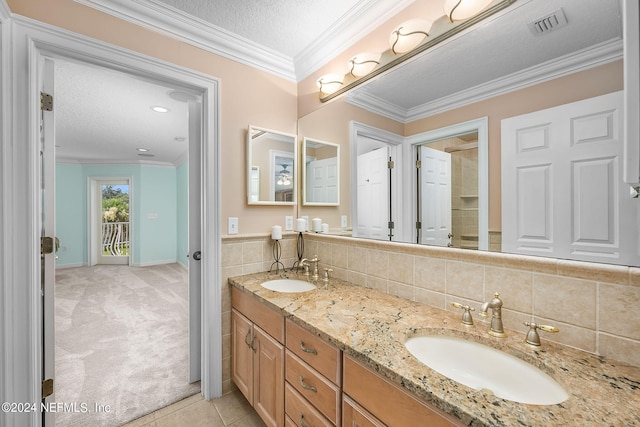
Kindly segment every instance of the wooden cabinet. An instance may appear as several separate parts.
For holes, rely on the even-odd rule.
[[[424,402],[358,362],[346,354],[343,360],[343,392],[351,398],[382,422],[391,427],[411,427],[418,426],[441,427],[462,426],[463,424]],[[345,423],[345,427],[350,425]]]
[[[286,368],[285,405],[287,414],[298,427],[340,426],[341,422],[341,351],[287,319],[286,326],[286,348],[285,363]]]
[[[343,396],[342,417],[342,427],[387,427],[374,416],[351,399],[348,395],[344,394]]]
[[[284,317],[238,290],[232,287],[232,364],[232,379],[268,427],[284,427],[284,346],[271,333],[283,340],[284,334]],[[261,307],[254,310],[256,304]]]

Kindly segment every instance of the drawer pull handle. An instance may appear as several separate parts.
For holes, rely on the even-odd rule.
[[[245,337],[244,341],[247,346],[251,348],[251,343],[249,342],[249,338],[251,334],[251,329],[249,329]]]
[[[300,343],[300,347],[303,352],[308,353],[315,355],[317,355],[317,350],[309,348],[306,348],[303,341],[301,339]]]
[[[301,412],[300,415],[300,427],[310,427],[309,425],[304,422],[304,416]]]
[[[317,388],[313,386],[306,385],[304,382],[304,377],[300,375],[299,380],[300,384],[304,389],[312,391],[317,393]]]
[[[254,334],[251,340],[251,342],[249,342],[249,337],[251,334],[251,330],[249,330],[246,335],[244,340],[248,347],[255,353],[257,349],[255,348],[254,344],[256,336]]]

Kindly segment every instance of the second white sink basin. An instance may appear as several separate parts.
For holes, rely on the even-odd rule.
[[[286,293],[291,293],[304,292],[316,289],[315,285],[309,282],[301,280],[293,279],[277,279],[261,283],[261,286],[267,289],[274,291]]]
[[[476,390],[488,389],[497,397],[516,402],[538,405],[548,405],[561,403],[568,399],[569,395],[554,379],[536,367],[509,354],[479,343],[449,336],[430,335],[414,337],[406,341],[405,345],[409,352],[421,362],[443,375]]]

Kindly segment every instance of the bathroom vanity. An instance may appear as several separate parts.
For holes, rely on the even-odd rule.
[[[505,324],[506,338],[496,338],[488,334],[488,323],[477,320],[473,326],[464,326],[459,315],[331,278],[328,283],[316,282],[317,288],[306,292],[289,293],[270,290],[261,286],[265,281],[284,278],[301,279],[294,274],[258,273],[229,279],[232,292],[232,379],[269,426],[463,426],[636,425],[640,425],[640,369],[547,341],[537,348],[526,344],[522,333],[510,331]],[[523,404],[496,397],[489,390],[476,390],[454,381],[422,364],[404,346],[409,338],[423,335],[446,335],[483,343],[525,361],[548,374],[568,392],[569,398],[560,404],[546,405]],[[272,350],[262,352],[263,342],[268,342]],[[242,367],[250,364],[254,367],[251,375]],[[237,319],[247,320],[241,328]]]

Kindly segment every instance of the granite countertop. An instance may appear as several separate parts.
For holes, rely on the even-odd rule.
[[[460,324],[461,315],[389,295],[332,278],[327,285],[320,281],[316,290],[303,293],[281,293],[268,290],[260,286],[261,282],[286,277],[304,279],[303,275],[292,273],[258,273],[228,279],[231,285],[249,292],[275,310],[354,357],[393,382],[415,393],[429,403],[461,420],[467,426],[640,426],[640,369],[544,340],[541,347],[536,349],[524,343],[524,334],[507,330],[508,337],[499,339],[488,335],[488,324],[475,319],[477,324],[470,327]],[[477,391],[454,381],[434,371],[414,358],[403,345],[406,339],[414,335],[441,334],[460,336],[492,346],[526,361],[548,373],[570,394],[569,399],[561,404],[541,406],[517,403],[498,398],[488,391]]]

